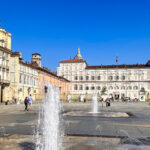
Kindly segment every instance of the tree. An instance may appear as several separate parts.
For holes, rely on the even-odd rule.
[[[146,92],[144,87],[142,87],[140,91],[140,94],[145,94]]]
[[[105,95],[106,93],[106,87],[103,87],[101,91],[101,95]]]

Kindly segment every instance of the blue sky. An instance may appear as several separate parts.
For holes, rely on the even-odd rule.
[[[125,64],[146,63],[150,57],[150,0],[52,0],[45,0],[41,1],[35,0],[0,0],[0,20],[2,20],[2,27],[4,28],[12,34],[12,47],[13,51],[21,51],[25,60],[30,61],[32,53],[37,52],[42,55],[42,64],[55,71],[60,61],[74,57],[79,46],[83,57],[89,65],[114,64],[117,55],[119,58],[119,64]]]

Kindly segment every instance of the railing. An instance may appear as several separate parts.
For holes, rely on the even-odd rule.
[[[0,67],[5,69],[9,70],[9,66],[7,65],[0,64]]]
[[[8,80],[0,79],[0,83],[9,84],[11,82]]]

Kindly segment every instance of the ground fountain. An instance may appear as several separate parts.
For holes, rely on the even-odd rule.
[[[98,103],[97,96],[97,92],[93,94],[92,101],[92,113],[98,113]]]
[[[37,147],[36,150],[62,150],[62,130],[60,124],[60,115],[61,107],[59,97],[59,88],[50,84],[49,84],[46,91],[46,98],[44,99],[43,100],[41,111],[39,118],[38,127],[37,140],[37,144],[36,142]]]

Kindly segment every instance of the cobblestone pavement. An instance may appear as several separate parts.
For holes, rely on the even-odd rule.
[[[133,116],[126,118],[110,118],[88,117],[80,117],[64,116],[64,121],[65,135],[64,142],[64,148],[61,149],[70,150],[103,150],[108,149],[112,150],[131,149],[139,150],[142,149],[146,150],[150,149],[150,142],[148,137],[150,137],[150,106],[146,103],[112,103],[110,108],[102,108],[101,104],[99,104],[99,111],[122,112],[130,112]],[[35,150],[35,130],[37,125],[39,109],[40,105],[35,104],[30,112],[24,112],[24,105],[10,105],[6,106],[4,105],[0,105],[0,150],[14,149],[15,150]],[[80,103],[63,103],[64,112],[75,111],[85,111],[87,112],[91,110],[91,104],[87,103],[86,104]]]

